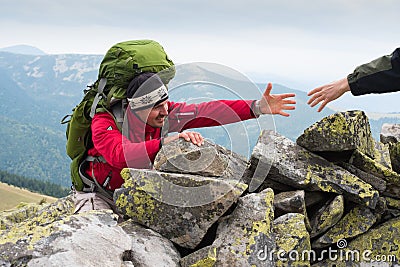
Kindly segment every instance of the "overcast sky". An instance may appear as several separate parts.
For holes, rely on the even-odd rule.
[[[187,63],[197,61],[213,62],[223,64],[242,72],[259,82],[278,82],[287,86],[305,91],[347,75],[358,65],[385,54],[390,54],[400,43],[400,0],[328,0],[320,1],[302,0],[256,1],[252,0],[230,1],[151,0],[147,1],[125,0],[0,0],[0,47],[22,44],[34,45],[47,53],[55,54],[67,53],[104,54],[112,44],[125,40],[146,38],[156,40],[162,44],[175,63]],[[391,96],[397,97],[400,101],[400,95],[396,93]]]

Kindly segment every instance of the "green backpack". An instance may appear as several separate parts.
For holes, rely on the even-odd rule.
[[[88,149],[93,146],[91,138],[91,131],[90,127],[92,118],[96,112],[108,112],[116,118],[117,125],[121,123],[121,116],[117,119],[112,112],[110,102],[126,99],[126,90],[131,80],[138,74],[142,72],[150,72],[159,73],[162,80],[166,84],[174,77],[175,73],[174,63],[169,59],[162,46],[157,42],[150,40],[134,40],[115,44],[107,52],[100,65],[98,78],[96,82],[83,92],[85,93],[83,100],[73,109],[73,113],[64,117],[61,122],[63,124],[67,123],[66,135],[67,139],[66,148],[66,152],[72,161],[70,167],[72,184],[76,190],[82,191],[84,187],[84,181],[82,181],[79,171],[80,164],[86,159]]]

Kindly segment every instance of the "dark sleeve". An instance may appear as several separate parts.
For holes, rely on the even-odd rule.
[[[381,57],[370,62],[357,67],[353,73],[349,74],[347,78],[353,95],[361,95],[373,93],[383,93],[400,91],[400,48],[397,48],[392,54]]]

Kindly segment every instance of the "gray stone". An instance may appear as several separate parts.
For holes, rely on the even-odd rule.
[[[294,213],[288,213],[274,220],[273,230],[276,236],[276,251],[280,253],[276,256],[277,260],[275,266],[310,266],[310,259],[301,256],[304,251],[311,251],[310,237],[305,225],[305,218],[302,214]]]
[[[124,251],[123,258],[122,258],[125,263],[130,262],[135,266],[145,267],[162,266],[167,267],[180,266],[180,261],[181,259],[179,253],[174,246],[172,242],[150,229],[147,229],[129,220],[118,225],[131,237],[131,249]]]
[[[185,139],[179,139],[163,146],[162,148],[155,158],[154,165],[155,169],[163,172],[184,173],[206,176],[223,177],[226,179],[232,179],[239,180],[242,176],[246,168],[246,159],[238,154],[231,151],[223,147],[205,140],[203,145],[200,147],[184,140]]]
[[[345,112],[338,112],[322,119],[306,129],[302,135],[297,138],[297,144],[313,152],[329,151],[329,152],[354,150],[357,149],[368,155],[373,156],[374,154],[374,141],[371,134],[368,118],[363,111],[347,111]]]
[[[375,161],[387,168],[389,169],[393,169],[392,168],[390,153],[389,148],[389,144],[385,144],[377,141],[375,141],[375,152],[373,157]]]
[[[290,140],[273,131],[263,131],[252,153],[252,166],[250,168],[254,169],[258,176],[265,175],[269,179],[284,183],[296,188],[311,191],[319,191],[343,194],[346,198],[355,202],[363,204],[374,209],[380,193],[370,185],[344,169],[318,156],[297,145]]]
[[[365,154],[358,150],[355,150],[350,160],[349,159],[349,163],[366,172],[374,175],[383,179],[387,182],[397,185],[400,185],[400,174],[397,173],[391,169],[388,168],[377,162]]]
[[[342,163],[338,163],[339,166],[345,169],[359,178],[369,184],[380,193],[381,193],[385,192],[387,184],[387,182],[383,179],[372,174],[364,171],[358,168],[351,164],[344,162],[340,162]]]
[[[384,123],[382,126],[380,136],[380,140],[381,142],[386,144],[391,143],[395,143],[400,142],[400,124],[392,124]]]
[[[180,262],[181,266],[182,267],[210,267],[215,266],[215,265],[217,258],[217,248],[211,245],[198,250],[182,258]]]
[[[382,128],[380,138],[381,142],[386,144],[389,146],[389,150],[392,168],[392,169],[398,173],[400,173],[400,124],[388,124],[386,123],[382,125]]]
[[[389,143],[389,150],[392,167],[392,169],[396,172],[400,174],[400,142],[396,143]]]
[[[276,218],[284,214],[289,213],[299,213],[303,215],[305,223],[307,230],[311,230],[310,223],[307,214],[306,206],[305,201],[305,194],[303,190],[293,191],[283,192],[275,195],[274,200],[274,206],[275,210],[274,214]]]
[[[344,239],[340,240],[342,245],[346,245],[341,250],[344,256],[342,261],[325,261],[323,265],[317,265],[320,266],[335,266],[339,267],[356,266],[391,266],[395,267],[400,265],[400,216],[399,218],[395,218],[385,222],[357,237],[353,240],[347,243]],[[377,260],[376,263],[372,261]]]
[[[217,248],[217,254],[215,266],[275,266],[273,257],[270,257],[275,247],[275,244],[272,230],[273,224],[273,199],[274,197],[272,189],[267,189],[259,193],[247,195],[239,199],[237,207],[229,217],[222,221],[218,227],[217,233],[217,237],[212,246]]]
[[[115,190],[114,197],[117,206],[123,214],[133,219],[132,220],[148,227],[159,233],[173,242],[183,247],[190,248],[194,248],[198,245],[205,235],[208,229],[219,219],[240,196],[248,186],[233,180],[224,180],[208,177],[204,177],[187,174],[183,174],[165,173],[149,170],[124,169],[121,174],[125,180],[122,188]]]
[[[44,223],[40,223],[40,218],[35,218],[35,224],[30,220],[19,223],[12,228],[1,233],[0,242],[0,257],[3,261],[12,263],[16,266],[107,266],[119,266],[123,263],[122,258],[124,251],[129,250],[131,242],[129,237],[121,228],[117,226],[117,217],[110,211],[95,211],[74,215],[67,215],[55,221]]]
[[[330,228],[336,224],[342,217],[344,213],[344,199],[342,195],[338,195],[331,201],[319,209],[316,213],[312,215],[310,220],[312,229],[310,234],[311,238],[313,238],[325,232]]]
[[[347,240],[353,238],[366,232],[374,225],[377,220],[376,215],[367,207],[360,205],[355,207],[348,213],[335,225],[331,228],[322,236],[313,242],[313,248],[321,248],[335,244],[342,239],[346,239]]]

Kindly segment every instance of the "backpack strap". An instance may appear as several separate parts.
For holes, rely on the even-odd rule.
[[[97,192],[99,193],[108,199],[112,201],[113,197],[113,192],[106,189],[101,185],[97,181],[94,176],[93,169],[92,170],[92,174],[93,178],[87,176],[84,171],[88,162],[96,162],[94,161],[102,162],[106,162],[104,158],[100,156],[98,157],[89,156],[85,158],[85,159],[79,166],[78,171],[83,183],[87,186],[83,188],[82,192]]]
[[[90,116],[92,119],[96,112],[96,108],[99,102],[104,95],[104,93],[103,92],[107,82],[107,79],[105,78],[101,78],[99,82],[98,89],[95,98],[94,98],[92,106],[91,107]]]
[[[125,113],[127,105],[127,100],[125,99],[121,99],[123,100],[118,101],[118,103],[113,104],[111,108],[111,111],[117,126],[119,129],[121,133],[124,120]]]

